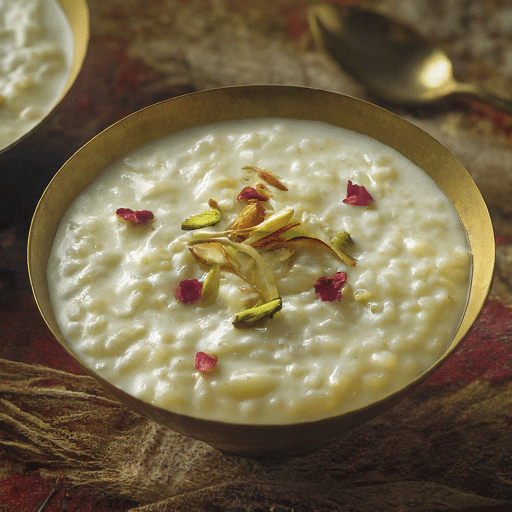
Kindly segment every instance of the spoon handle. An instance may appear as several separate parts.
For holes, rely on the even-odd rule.
[[[466,83],[458,83],[452,95],[458,95],[472,98],[485,103],[499,110],[512,114],[512,100],[496,96],[481,87],[477,85]]]

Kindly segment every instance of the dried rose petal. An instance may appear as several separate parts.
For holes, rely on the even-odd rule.
[[[151,211],[147,210],[134,211],[128,208],[120,208],[116,210],[116,215],[121,219],[135,225],[150,224],[154,219],[154,215]]]
[[[324,301],[332,302],[341,299],[341,290],[343,286],[347,281],[347,274],[343,272],[338,272],[330,277],[321,277],[314,286],[316,294]]]
[[[208,354],[204,352],[198,351],[195,356],[195,368],[200,372],[204,372],[212,370],[216,366],[218,359],[213,355]]]
[[[180,302],[184,304],[192,304],[200,300],[202,291],[203,285],[198,279],[188,279],[180,282],[176,291],[176,299]]]
[[[353,184],[349,179],[347,187],[347,195],[343,202],[343,203],[358,206],[367,206],[374,200],[370,193],[366,190],[364,186],[360,186],[356,184]]]
[[[253,200],[262,201],[267,201],[268,198],[261,194],[253,187],[248,186],[242,189],[239,194],[237,200],[241,202],[245,201],[246,202]]]

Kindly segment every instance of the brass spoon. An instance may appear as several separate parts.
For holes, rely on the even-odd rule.
[[[397,104],[415,106],[427,105],[448,97],[467,96],[491,105],[503,111],[512,112],[512,101],[497,97],[476,85],[458,82],[452,74],[452,62],[442,50],[410,28],[370,9],[354,5],[341,7],[327,4],[318,4],[309,8],[308,15],[309,23],[315,40],[330,56],[364,85],[370,93],[386,101]]]

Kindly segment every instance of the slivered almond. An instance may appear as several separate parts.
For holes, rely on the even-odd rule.
[[[288,191],[287,187],[280,182],[278,176],[271,172],[267,170],[256,167],[250,166],[246,166],[242,169],[251,170],[257,173],[259,177],[271,185],[278,189],[284,191]]]

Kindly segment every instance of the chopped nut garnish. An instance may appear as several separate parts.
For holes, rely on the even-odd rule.
[[[235,317],[233,321],[233,325],[238,328],[245,327],[250,327],[272,316],[282,309],[282,301],[279,297],[271,301],[240,312]]]
[[[218,295],[220,282],[220,265],[216,264],[210,270],[205,280],[202,288],[201,299],[201,306],[205,307],[209,306],[214,303]]]
[[[350,256],[353,252],[355,245],[349,233],[343,231],[338,233],[336,237],[333,239],[331,243],[335,249],[344,253]]]
[[[255,188],[257,192],[268,199],[272,198],[273,197],[271,193],[269,191],[267,186],[261,183],[257,183],[259,184],[256,184],[254,188]]]
[[[259,201],[256,201],[249,204],[240,212],[232,223],[228,226],[227,230],[241,230],[256,226],[265,220],[266,215],[266,211]]]
[[[205,239],[191,242],[189,249],[197,260],[209,266],[217,264],[224,268],[233,272],[243,279],[255,289],[262,297],[267,302],[279,296],[274,276],[269,266],[258,252],[253,248],[243,243],[239,243],[233,242],[227,239]]]
[[[222,218],[222,214],[217,204],[214,200],[210,199],[209,206],[212,208],[209,210],[193,216],[185,220],[181,225],[181,230],[193,230],[211,226],[216,225]]]
[[[265,181],[269,184],[280,190],[285,191],[289,189],[280,182],[277,176],[273,173],[267,170],[256,167],[250,166],[244,166],[243,169],[251,170],[257,173],[259,177]]]
[[[246,242],[244,243],[251,244],[257,240],[266,236],[289,224],[294,213],[294,209],[288,208],[272,215],[256,226],[255,226]]]

